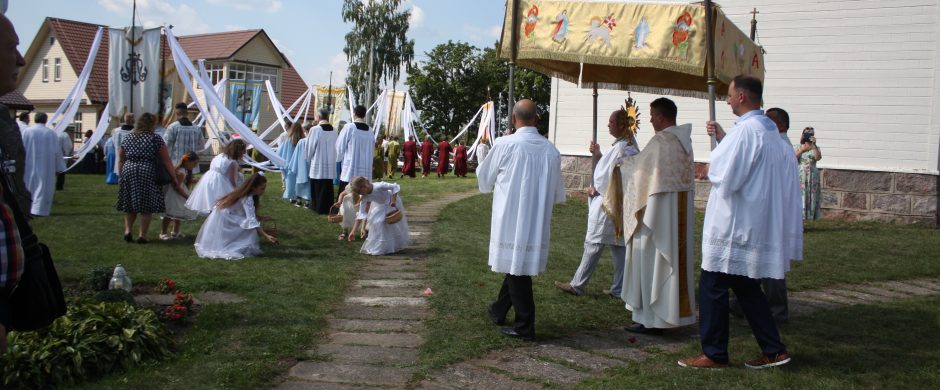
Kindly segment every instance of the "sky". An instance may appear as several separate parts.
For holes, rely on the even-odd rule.
[[[348,64],[344,53],[345,35],[353,27],[341,19],[342,0],[137,0],[138,18],[147,28],[169,23],[177,35],[256,29],[264,29],[278,47],[288,58],[308,84],[327,84],[332,70],[334,84],[343,82]],[[408,36],[415,41],[416,62],[426,60],[424,53],[447,40],[468,42],[478,47],[490,46],[498,40],[505,6],[504,0],[405,0],[404,8],[412,10],[411,25]],[[130,25],[133,0],[10,0],[6,15],[12,20],[20,39],[20,51],[25,53],[46,16],[118,27]]]

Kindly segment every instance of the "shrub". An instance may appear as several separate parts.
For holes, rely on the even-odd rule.
[[[192,306],[194,302],[193,298],[191,294],[183,294],[179,293],[175,295],[174,303],[171,305],[166,307],[162,313],[163,318],[168,321],[176,321],[181,322],[192,313]]]
[[[117,369],[126,369],[150,359],[163,359],[170,356],[171,338],[152,310],[140,309],[121,303],[78,303],[70,306],[66,315],[58,319],[46,329],[33,332],[10,332],[9,337],[9,349],[6,355],[0,356],[3,388],[47,388],[65,384],[73,384],[109,373]]]
[[[87,280],[86,281],[93,291],[103,291],[108,290],[108,285],[113,274],[113,268],[107,267],[96,267],[90,272]]]
[[[125,302],[134,307],[135,302],[132,294],[126,290],[120,289],[113,289],[109,290],[100,291],[95,294],[95,300],[99,302]]]

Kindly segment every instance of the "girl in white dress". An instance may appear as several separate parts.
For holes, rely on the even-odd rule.
[[[201,215],[208,215],[221,197],[232,192],[244,182],[244,177],[241,173],[238,161],[242,158],[246,151],[247,147],[246,143],[240,139],[235,139],[227,144],[222,153],[213,158],[208,171],[202,177],[192,191],[185,204],[186,208],[197,212]]]
[[[190,190],[195,182],[193,175],[193,170],[199,161],[198,155],[192,151],[185,152],[176,168],[175,174],[181,186],[185,190],[185,194],[181,194],[171,186],[166,186],[165,193],[165,211],[162,220],[160,239],[165,240],[181,238],[184,236],[180,233],[181,225],[181,221],[190,221],[195,220],[198,214],[194,211],[187,209],[185,205]],[[172,233],[168,232],[168,228],[172,222],[173,228]]]
[[[372,255],[383,255],[397,252],[411,244],[408,227],[408,223],[403,202],[399,196],[400,188],[397,184],[381,182],[371,183],[364,177],[354,177],[349,185],[354,193],[361,196],[360,210],[367,212],[366,222],[368,233],[360,252]],[[398,209],[403,216],[399,222],[392,224],[385,223],[386,216]],[[362,221],[357,220],[355,224],[359,225]]]
[[[261,254],[259,239],[259,234],[271,243],[278,244],[277,239],[263,231],[260,223],[271,218],[257,215],[260,198],[266,190],[267,179],[260,173],[256,173],[234,191],[220,199],[198,233],[194,246],[199,257],[235,260],[250,256],[256,256]]]
[[[343,217],[341,224],[342,231],[337,240],[343,241],[347,239],[347,233],[350,237],[349,241],[354,241],[354,230],[357,213],[357,201],[358,195],[352,193],[349,187],[340,194],[339,199],[334,205],[338,207],[340,215]]]

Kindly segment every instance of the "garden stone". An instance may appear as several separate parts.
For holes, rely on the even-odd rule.
[[[327,362],[300,362],[289,370],[289,376],[306,380],[355,384],[376,385],[403,385],[409,381],[414,372],[414,369],[394,367],[387,367],[356,364],[347,364]]]
[[[368,346],[350,345],[346,345],[334,343],[330,343],[322,345],[316,349],[315,354],[327,358],[333,362],[340,363],[344,363],[399,366],[414,364],[418,358],[418,350],[414,348]]]
[[[328,321],[330,328],[343,331],[352,332],[403,332],[414,333],[424,330],[424,325],[422,321],[412,320],[408,321],[404,320],[372,320],[350,319],[330,319]]]

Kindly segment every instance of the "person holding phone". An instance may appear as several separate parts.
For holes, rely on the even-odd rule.
[[[803,204],[803,220],[815,221],[820,218],[821,189],[820,176],[817,163],[822,157],[820,150],[816,143],[815,132],[813,127],[806,127],[802,133],[800,143],[796,148],[796,155],[797,159],[800,163],[800,170],[801,188]]]

